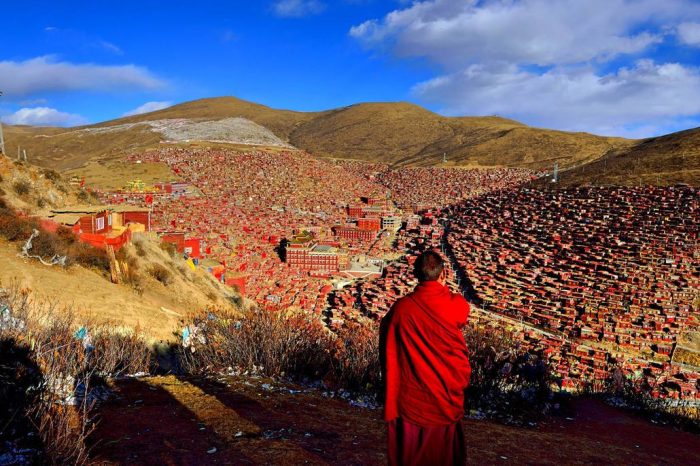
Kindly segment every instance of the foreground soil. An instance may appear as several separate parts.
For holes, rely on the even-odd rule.
[[[215,464],[341,464],[346,465],[385,464],[385,434],[380,410],[357,407],[347,401],[328,398],[316,390],[280,384],[265,379],[236,377],[208,379],[167,376],[113,381],[114,397],[99,407],[99,422],[91,440],[94,464],[188,465]],[[700,463],[700,438],[696,435],[652,424],[636,415],[607,406],[597,401],[581,400],[576,405],[577,415],[573,420],[555,418],[534,428],[511,427],[489,421],[465,419],[465,433],[470,464],[540,464],[544,465],[625,464],[691,465]]]

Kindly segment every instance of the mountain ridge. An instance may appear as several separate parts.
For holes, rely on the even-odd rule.
[[[672,154],[676,147],[689,146],[685,150],[695,159],[700,142],[693,138],[693,130],[662,136],[668,143],[654,144],[659,138],[636,140],[530,127],[517,121],[497,116],[471,116],[445,117],[410,102],[366,102],[323,111],[305,112],[274,108],[232,97],[213,97],[181,103],[158,111],[125,117],[74,128],[29,127],[9,126],[6,131],[8,148],[19,146],[26,148],[37,164],[60,169],[76,168],[92,161],[117,157],[162,144],[166,139],[144,123],[160,120],[179,120],[182,124],[236,118],[246,119],[269,130],[282,141],[319,157],[347,159],[386,163],[393,166],[521,167],[549,171],[558,164],[567,183],[583,184],[593,182],[591,176],[599,173],[601,166],[591,164],[600,162],[609,175],[593,178],[630,184],[634,178],[653,179],[653,173],[646,171],[675,159]],[[664,182],[698,182],[700,175],[694,171],[686,176],[673,169],[673,176],[665,177]],[[635,154],[649,161],[637,164],[642,172],[629,173],[628,166],[623,162],[625,154]],[[109,133],[96,130],[125,125],[129,128]]]

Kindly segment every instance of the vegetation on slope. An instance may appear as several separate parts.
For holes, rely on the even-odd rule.
[[[33,162],[63,169],[77,167],[91,160],[115,156],[155,145],[163,138],[138,122],[176,118],[184,118],[199,121],[239,117],[248,119],[267,128],[284,140],[315,155],[375,161],[399,165],[440,165],[445,154],[449,165],[516,166],[534,168],[550,167],[556,160],[563,167],[596,159],[611,150],[629,146],[631,142],[623,139],[600,137],[583,133],[571,133],[531,128],[514,121],[497,117],[470,117],[452,118],[440,116],[416,105],[405,103],[367,103],[321,112],[297,112],[275,109],[230,97],[222,97],[188,102],[155,112],[110,121],[89,127],[71,129],[10,127],[7,132],[8,147],[19,145],[26,148]],[[114,132],[108,128],[127,124]]]
[[[700,184],[700,128],[697,128],[662,136],[643,140],[626,151],[615,151],[588,164],[560,173],[560,185],[580,185],[584,184],[605,185],[669,185],[680,183],[695,185]]]

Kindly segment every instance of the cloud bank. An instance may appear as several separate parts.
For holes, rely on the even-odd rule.
[[[23,61],[0,61],[0,87],[7,98],[32,96],[43,92],[64,91],[104,91],[157,90],[162,88],[167,84],[145,68],[130,64],[126,65],[101,65],[89,63],[79,64],[59,60],[51,56],[42,56]]]
[[[22,108],[11,114],[3,117],[2,120],[8,124],[21,125],[44,126],[73,126],[86,124],[87,120],[81,115],[63,112],[57,110],[49,107],[34,107],[32,108]]]
[[[372,19],[351,28],[349,34],[367,48],[402,58],[424,60],[438,69],[438,75],[413,87],[415,97],[438,106],[447,114],[498,114],[520,119],[528,123],[569,130],[584,130],[610,134],[637,136],[641,130],[652,133],[673,129],[675,120],[700,124],[700,72],[694,63],[683,63],[655,54],[658,45],[671,43],[700,46],[700,16],[700,3],[688,0],[431,0],[414,2],[379,19]]]

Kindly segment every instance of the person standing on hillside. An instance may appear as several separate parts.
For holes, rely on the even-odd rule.
[[[412,293],[398,300],[382,320],[380,334],[380,354],[385,392],[385,407],[384,416],[388,430],[388,459],[390,465],[415,466],[463,465],[467,460],[461,419],[464,415],[464,391],[468,387],[471,373],[467,347],[460,329],[466,325],[470,310],[469,304],[462,296],[451,292],[445,285],[446,274],[442,257],[434,251],[426,251],[417,258],[413,271],[420,282]]]

